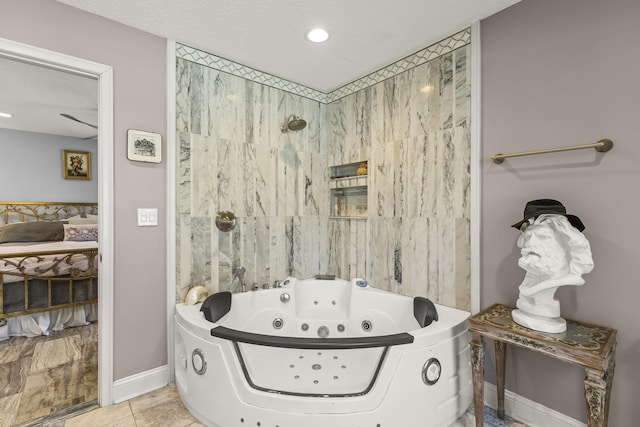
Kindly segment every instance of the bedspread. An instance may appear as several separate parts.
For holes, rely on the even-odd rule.
[[[42,277],[50,277],[68,275],[73,275],[86,271],[89,267],[88,257],[79,252],[69,256],[67,251],[74,252],[78,251],[95,250],[99,247],[97,241],[57,241],[52,242],[5,243],[0,245],[0,279],[4,284],[23,280],[22,276],[26,274]],[[93,259],[93,268],[97,271],[97,261]],[[9,254],[16,257],[5,258]],[[53,254],[47,254],[52,251],[58,252]]]

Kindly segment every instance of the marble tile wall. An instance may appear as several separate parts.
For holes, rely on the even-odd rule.
[[[190,286],[206,285],[211,292],[240,289],[237,282],[232,282],[232,268],[242,264],[247,270],[247,285],[268,283],[292,275],[302,278],[325,272],[346,278],[362,276],[377,287],[409,295],[423,295],[443,304],[470,309],[469,189],[470,138],[469,133],[470,102],[469,44],[327,104],[183,59],[177,59],[177,139],[179,147],[177,162],[178,262],[177,301],[182,301]],[[354,220],[329,218],[328,166],[369,160],[368,218]],[[220,233],[213,224],[217,211],[232,210],[239,219],[235,231]],[[289,114],[298,114],[309,123],[300,133],[282,133],[280,128]]]
[[[242,265],[247,271],[245,278],[248,286],[261,285],[292,275],[305,278],[326,270],[327,214],[327,156],[323,133],[326,106],[315,101],[179,58],[177,66],[177,127],[179,147],[177,171],[178,251],[178,281],[177,300],[182,301],[190,287],[199,284],[207,286],[211,292],[240,289],[237,280],[233,283],[232,268]],[[214,224],[217,211],[231,210],[238,219],[236,228],[228,233],[219,232]],[[303,131],[283,133],[280,129],[290,114],[298,114],[309,123]]]
[[[421,295],[443,304],[470,310],[470,225],[469,221],[470,147],[469,121],[470,109],[469,44],[370,87],[327,105],[327,148],[330,166],[368,160],[368,216],[366,221],[358,219],[329,219],[329,271],[341,277],[364,277],[377,287],[412,296]]]

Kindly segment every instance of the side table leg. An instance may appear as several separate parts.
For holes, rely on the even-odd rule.
[[[506,352],[506,343],[500,341],[496,341],[495,344],[496,369],[497,401],[497,414],[499,418],[504,420],[505,414],[505,374]]]
[[[476,427],[483,427],[484,422],[483,418],[484,402],[483,398],[484,384],[484,352],[482,338],[479,334],[472,332],[471,335],[471,349],[472,367],[473,385],[474,407],[475,422]]]
[[[615,367],[615,349],[614,347],[609,365],[607,368],[607,372],[606,374],[607,378],[606,391],[605,404],[604,423],[604,427],[606,427],[608,424],[609,407],[611,395],[611,391],[614,373]]]
[[[610,387],[607,372],[587,368],[587,377],[584,381],[584,395],[587,402],[587,427],[606,427],[609,413],[609,401]]]
[[[606,427],[608,424],[608,416],[611,387],[614,371],[614,363],[612,360],[606,371],[602,371],[586,368],[587,376],[585,380],[585,394],[587,409],[588,427]]]

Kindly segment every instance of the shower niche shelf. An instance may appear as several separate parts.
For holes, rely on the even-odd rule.
[[[366,219],[368,208],[368,165],[367,161],[363,161],[353,163],[333,166],[329,167],[330,204],[331,208],[330,216],[333,218],[348,219]]]

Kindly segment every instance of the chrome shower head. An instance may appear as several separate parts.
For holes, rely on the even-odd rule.
[[[285,124],[281,129],[282,133],[286,133],[289,131],[300,131],[306,127],[307,123],[306,121],[297,115],[290,115]]]

